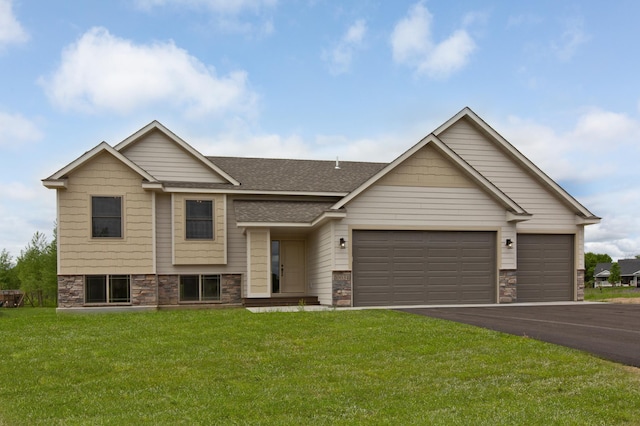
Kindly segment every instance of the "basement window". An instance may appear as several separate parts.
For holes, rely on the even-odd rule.
[[[216,301],[220,301],[220,275],[180,275],[180,302],[195,302]]]

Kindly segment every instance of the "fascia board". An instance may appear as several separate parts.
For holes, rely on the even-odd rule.
[[[44,186],[50,189],[66,189],[67,187],[67,179],[43,179],[42,182]]]
[[[552,179],[547,175],[510,143],[473,111],[469,107],[465,107],[433,132],[437,136],[438,136],[463,117],[466,117],[472,121],[497,143],[502,147],[515,159],[527,168],[546,186],[555,192],[578,212],[586,218],[596,217]]]
[[[214,164],[198,151],[177,135],[156,120],[155,120],[150,123],[115,146],[115,150],[119,151],[134,143],[147,133],[153,130],[158,130],[162,132],[174,142],[198,160],[205,166],[221,176],[235,186],[239,186],[241,184],[228,174]]]
[[[317,226],[318,224],[331,219],[341,219],[346,217],[346,212],[324,212],[311,222],[237,222],[237,227],[248,228],[280,227],[299,228],[311,228]]]
[[[348,193],[318,192],[283,191],[262,191],[252,190],[230,189],[198,188],[188,188],[165,186],[163,188],[164,192],[170,193],[194,193],[231,194],[254,195],[266,195],[289,196],[305,196],[328,197],[343,197],[349,194]]]

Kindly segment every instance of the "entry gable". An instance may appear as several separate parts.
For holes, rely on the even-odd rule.
[[[428,144],[416,152],[379,180],[376,184],[389,186],[426,187],[437,187],[464,188],[473,187],[474,183],[456,166],[433,146]]]
[[[478,186],[503,206],[510,215],[510,221],[527,220],[530,216],[524,209],[511,199],[480,173],[472,167],[433,134],[430,134],[376,174],[333,206],[334,209],[340,208],[375,184],[391,185],[414,186],[467,187]]]
[[[171,182],[192,182],[232,184],[236,187],[240,183],[214,164],[186,142],[157,121],[154,121],[116,145],[115,149],[141,166],[162,181]]]

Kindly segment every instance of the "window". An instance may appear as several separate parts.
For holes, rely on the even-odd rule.
[[[220,301],[220,275],[180,275],[180,301]]]
[[[186,239],[213,239],[213,200],[186,200]]]
[[[97,196],[92,196],[92,238],[122,238],[122,197]]]
[[[85,277],[85,303],[130,303],[130,277],[127,275],[93,275]]]

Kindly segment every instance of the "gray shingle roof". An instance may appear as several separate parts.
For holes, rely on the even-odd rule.
[[[640,259],[619,259],[618,263],[620,267],[620,276],[631,276],[640,271]]]
[[[348,193],[355,189],[387,165],[386,163],[354,162],[346,161],[340,162],[340,169],[335,169],[335,162],[330,161],[280,159],[250,158],[232,157],[208,157],[206,158],[241,183],[240,187],[235,189],[263,191],[312,192]]]
[[[235,200],[233,203],[237,222],[294,223],[310,223],[324,212],[329,211],[334,202],[275,201]]]
[[[600,274],[602,272],[606,270],[606,271],[610,271],[612,266],[612,263],[610,262],[607,262],[603,263],[597,263],[594,270],[594,275]]]

